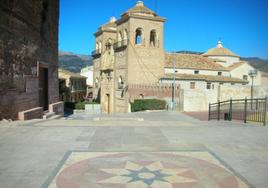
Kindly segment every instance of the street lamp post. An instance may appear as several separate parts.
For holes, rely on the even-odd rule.
[[[254,94],[254,90],[253,92],[254,88],[254,79],[257,75],[257,70],[255,69],[251,70],[250,69],[249,73],[248,73],[251,78],[251,108],[252,110],[252,106],[254,95],[253,97]]]
[[[172,99],[173,111],[177,110],[176,109],[176,72],[177,74],[176,67],[176,56],[175,58],[176,53],[175,51],[173,61],[173,94]]]

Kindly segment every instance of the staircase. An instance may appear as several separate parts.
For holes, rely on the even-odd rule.
[[[59,119],[63,116],[59,115],[58,115],[54,112],[44,111],[43,114],[43,119]]]

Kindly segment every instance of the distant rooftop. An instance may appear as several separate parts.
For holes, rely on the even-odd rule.
[[[188,69],[207,70],[227,71],[228,71],[226,68],[221,65],[216,63],[214,59],[212,59],[205,57],[201,55],[193,54],[171,53],[167,53],[165,56],[165,67],[172,67],[173,69],[173,63],[175,60],[175,65],[177,68]]]
[[[72,72],[69,71],[61,68],[59,68],[58,71],[60,73],[62,73],[69,76],[73,78],[82,78],[86,79],[86,77],[80,75],[80,74]]]
[[[208,50],[207,52],[202,55],[204,56],[208,56],[206,57],[213,56],[224,56],[235,57],[239,57],[238,55],[234,53],[230,50],[226,48],[223,47],[223,43],[220,41],[218,41],[218,43],[216,47]]]
[[[182,51],[177,51],[174,53],[183,54],[193,54],[200,55],[204,53],[204,52],[188,51],[189,50],[180,50]]]

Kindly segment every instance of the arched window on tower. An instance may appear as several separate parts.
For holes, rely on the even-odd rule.
[[[118,33],[118,38],[117,36],[118,40],[118,44],[117,42],[118,47],[121,47],[122,45],[122,39],[123,41],[122,32],[120,30]]]
[[[135,41],[136,46],[137,45],[141,45],[142,43],[142,30],[143,29],[139,28],[136,30]]]
[[[123,33],[123,38],[124,40],[128,40],[128,38],[127,29],[125,29]]]
[[[113,44],[113,40],[112,39],[108,39],[108,41],[106,43],[106,50],[110,50],[114,47],[112,46]]]
[[[128,44],[128,37],[127,30],[126,28],[123,32],[123,46],[129,45]]]
[[[99,45],[97,41],[95,45],[95,50],[98,51],[99,49]]]
[[[120,77],[119,75],[118,80],[118,89],[123,89],[124,85],[124,83],[121,75]]]
[[[157,45],[157,35],[155,30],[152,30],[150,33],[150,46],[156,47]]]
[[[119,31],[118,36],[118,42],[122,41],[122,35],[121,31]]]
[[[102,51],[102,43],[100,41],[98,44],[98,50],[100,54]]]

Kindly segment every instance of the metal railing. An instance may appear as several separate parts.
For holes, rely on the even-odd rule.
[[[122,40],[120,41],[119,41],[115,43],[114,44],[114,49],[118,49],[127,47],[128,43],[128,40]]]
[[[99,49],[92,51],[91,55],[94,57],[102,55],[101,54],[101,50]]]
[[[209,104],[209,115],[208,120],[221,120],[221,119],[229,121],[236,120],[240,120],[245,122],[243,123],[247,123],[249,121],[254,122],[258,122],[263,123],[264,127],[267,124],[268,120],[268,100],[266,96],[265,98],[243,99],[234,99],[236,100],[231,99],[226,101],[220,101],[216,103]]]

